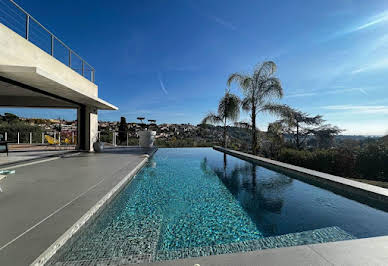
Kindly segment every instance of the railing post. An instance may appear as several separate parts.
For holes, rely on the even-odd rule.
[[[72,130],[72,144],[74,144],[74,132]]]
[[[71,51],[69,48],[69,66],[71,69]]]
[[[51,35],[51,56],[54,56],[54,35]]]
[[[7,141],[8,137],[7,136],[7,132],[5,132],[5,141]]]
[[[61,132],[59,132],[58,137],[58,141],[59,145],[58,143],[59,147],[61,144]]]
[[[44,133],[43,131],[41,135],[43,136],[41,136],[42,144],[44,144]]]
[[[29,14],[26,14],[26,28],[25,37],[28,41],[29,39],[29,26],[30,18]]]
[[[20,144],[20,134],[21,133],[17,132],[17,144]]]
[[[32,144],[32,132],[30,132],[29,136],[30,140],[30,144]]]

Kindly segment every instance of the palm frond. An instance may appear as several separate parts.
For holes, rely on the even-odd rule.
[[[277,67],[275,63],[272,61],[266,61],[261,64],[255,69],[253,74],[253,78],[256,82],[262,79],[263,78],[268,78],[272,76],[276,71]]]
[[[283,89],[281,85],[281,83],[279,79],[275,77],[271,77],[267,79],[262,83],[262,90],[259,91],[259,96],[258,98],[263,101],[266,99],[277,98],[282,98],[283,96]]]
[[[217,124],[222,123],[222,118],[219,116],[211,112],[210,112],[202,119],[201,123],[204,124],[209,124],[207,123],[213,124]]]
[[[241,106],[244,111],[249,112],[251,109],[251,98],[249,97],[244,97],[241,102]]]
[[[249,88],[251,84],[251,77],[248,75],[243,74],[239,73],[234,73],[230,75],[227,81],[228,88],[233,82],[237,82],[240,87],[243,91],[249,89]]]
[[[223,118],[227,120],[235,121],[238,119],[240,112],[240,105],[241,101],[240,101],[239,97],[229,92],[227,92],[221,99],[219,103],[218,111],[218,115]]]

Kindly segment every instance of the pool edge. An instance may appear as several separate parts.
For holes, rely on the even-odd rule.
[[[36,266],[45,265],[57,252],[63,246],[86,224],[93,218],[97,216],[103,209],[133,178],[145,165],[158,149],[159,148],[155,148],[150,154],[144,154],[141,162],[125,176],[106,194],[93,206],[66,231],[52,244],[42,253],[30,264]]]

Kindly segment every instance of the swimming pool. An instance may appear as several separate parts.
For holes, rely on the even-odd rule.
[[[68,262],[93,262],[106,261],[120,263],[155,261],[256,250],[260,249],[346,240],[384,235],[388,235],[388,213],[304,182],[293,176],[283,174],[222,153],[208,148],[184,148],[180,149],[159,149],[147,164],[101,213],[75,236],[54,256],[52,263],[60,264]]]

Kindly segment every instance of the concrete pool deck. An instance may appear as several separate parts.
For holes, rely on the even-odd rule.
[[[0,181],[1,190],[0,195],[0,265],[27,265],[31,263],[66,231],[72,226],[126,176],[131,169],[135,169],[153,150],[145,150],[137,148],[122,148],[120,149],[109,149],[104,153],[88,153],[70,154],[55,158],[50,158],[40,162],[29,163],[25,165],[14,166],[16,173],[8,176]]]

